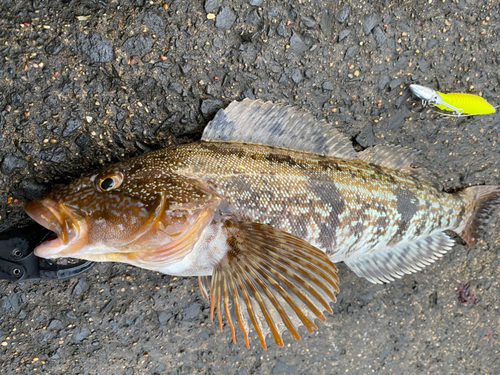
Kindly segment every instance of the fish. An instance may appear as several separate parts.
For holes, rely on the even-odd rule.
[[[472,248],[478,243],[500,202],[500,185],[471,186],[455,193],[444,192],[425,170],[414,166],[416,151],[397,146],[378,145],[357,153],[351,142],[329,123],[297,108],[258,100],[234,101],[219,111],[205,129],[200,141],[156,150],[85,175],[64,186],[56,187],[44,197],[27,203],[25,209],[28,215],[58,236],[36,247],[35,255],[45,258],[69,257],[96,261],[121,262],[175,276],[198,276],[201,294],[210,301],[210,319],[217,315],[221,331],[226,320],[236,343],[236,326],[240,327],[245,343],[249,347],[249,331],[254,329],[263,348],[269,334],[278,346],[283,346],[283,333],[288,330],[293,338],[300,339],[298,328],[304,326],[309,333],[317,329],[316,319],[326,321],[325,312],[331,313],[340,285],[336,263],[342,261],[356,274],[374,283],[386,283],[422,269],[452,249],[455,242],[444,231],[454,231]]]

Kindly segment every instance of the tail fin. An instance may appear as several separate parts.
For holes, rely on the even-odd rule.
[[[469,246],[474,247],[484,233],[487,225],[490,219],[500,204],[500,186],[496,185],[480,186],[470,187],[465,189],[459,193],[466,204],[466,210],[463,221],[459,227],[454,230]]]

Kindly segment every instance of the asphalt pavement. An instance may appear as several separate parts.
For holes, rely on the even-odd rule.
[[[476,0],[378,1],[316,1],[215,0],[199,1],[0,0],[0,232],[29,223],[22,209],[26,202],[85,172],[152,150],[199,139],[203,128],[219,108],[246,97],[292,104],[326,119],[351,139],[358,150],[378,144],[395,144],[422,150],[417,162],[431,173],[446,191],[455,191],[470,185],[500,184],[500,114],[470,117],[442,117],[410,95],[408,84],[417,83],[446,92],[466,92],[481,95],[494,105],[500,105],[500,7],[498,1]],[[429,268],[386,285],[373,285],[339,264],[340,292],[333,312],[314,334],[301,330],[302,341],[285,334],[285,347],[279,348],[268,337],[268,349],[263,351],[253,331],[249,350],[240,333],[234,345],[227,325],[222,333],[209,319],[209,305],[200,296],[196,278],[177,278],[119,264],[100,264],[76,279],[16,284],[0,281],[0,374],[370,374],[500,374],[500,215],[494,216],[482,241],[472,250],[459,239],[453,250]],[[456,290],[467,282],[471,287],[458,298]]]

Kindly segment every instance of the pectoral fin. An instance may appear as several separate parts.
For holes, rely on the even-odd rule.
[[[278,346],[283,346],[282,333],[288,329],[294,338],[299,340],[298,327],[303,324],[310,333],[317,328],[314,322],[315,317],[325,321],[324,310],[333,313],[329,303],[336,301],[335,293],[338,289],[337,269],[324,253],[301,239],[265,224],[225,221],[225,227],[230,250],[214,269],[210,286],[211,320],[215,307],[222,331],[222,312],[223,310],[235,340],[234,322],[237,321],[243,333],[247,347],[249,347],[248,331],[250,321],[258,334],[262,347],[266,349],[265,336],[270,332]]]

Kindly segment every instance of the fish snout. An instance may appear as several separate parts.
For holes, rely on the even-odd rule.
[[[52,231],[57,235],[57,238],[43,242],[35,250],[35,255],[45,258],[51,258],[63,256],[70,256],[70,253],[75,251],[82,247],[83,244],[87,242],[87,237],[88,227],[83,215],[79,214],[76,210],[68,207],[49,198],[44,198],[31,201],[25,205],[25,210],[28,215],[39,224]]]

